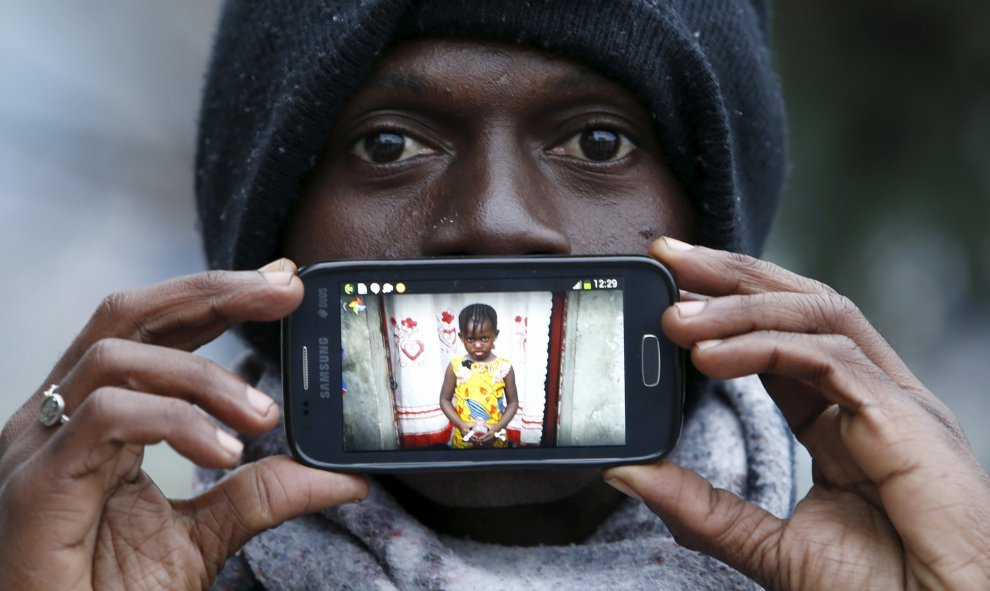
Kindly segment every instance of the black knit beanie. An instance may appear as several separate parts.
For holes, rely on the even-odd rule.
[[[340,111],[372,69],[377,57],[396,39],[421,36],[469,37],[515,41],[582,60],[632,89],[651,113],[667,160],[694,205],[700,244],[752,254],[761,252],[780,193],[785,165],[785,124],[782,100],[769,53],[769,10],[766,0],[348,0],[228,0],[223,7],[201,107],[195,193],[210,268],[257,268],[276,256],[281,228]],[[251,327],[245,333],[254,344],[269,349],[273,340]]]

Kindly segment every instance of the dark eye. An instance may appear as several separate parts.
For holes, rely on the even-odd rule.
[[[399,133],[388,131],[375,131],[364,136],[356,142],[350,152],[365,161],[373,163],[388,163],[402,161],[417,155],[433,153],[431,149],[414,139]]]
[[[634,149],[635,145],[623,134],[606,129],[587,129],[573,136],[563,143],[551,149],[550,152],[557,155],[564,155],[597,162],[602,162],[619,159],[623,157]]]

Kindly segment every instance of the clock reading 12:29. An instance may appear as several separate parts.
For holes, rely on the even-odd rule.
[[[603,279],[593,279],[593,284],[595,289],[618,289],[618,283],[617,279],[613,278],[605,278]]]

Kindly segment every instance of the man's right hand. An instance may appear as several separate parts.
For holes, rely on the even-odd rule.
[[[210,360],[191,353],[232,326],[243,321],[275,321],[291,313],[302,301],[303,287],[292,262],[282,258],[256,271],[203,273],[108,297],[36,393],[7,422],[0,437],[0,589],[206,589],[229,557],[254,535],[293,517],[333,505],[360,500],[369,493],[362,477],[309,469],[286,457],[273,457],[240,467],[200,496],[179,502],[167,499],[141,467],[145,446],[165,441],[186,458],[203,467],[224,468],[237,464],[243,445],[212,422],[206,414],[237,431],[258,435],[278,425],[279,409],[271,399]],[[37,420],[45,389],[57,383],[71,421],[47,428]]]

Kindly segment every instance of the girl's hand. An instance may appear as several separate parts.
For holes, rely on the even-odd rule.
[[[495,434],[497,431],[496,424],[491,424],[485,423],[486,433],[478,435],[477,441],[482,444],[488,444],[493,442],[495,438]]]
[[[852,303],[826,286],[759,260],[662,239],[653,244],[650,253],[670,267],[684,290],[711,297],[680,302],[663,314],[663,329],[674,342],[691,351],[692,361],[704,374],[724,380],[758,373],[796,435],[814,458],[814,485],[789,518],[782,520],[724,490],[716,490],[697,474],[665,461],[650,466],[620,467],[605,472],[607,481],[643,501],[663,519],[681,544],[712,555],[772,589],[990,588],[990,483],[951,412],[920,383]]]
[[[256,272],[210,272],[108,297],[41,387],[4,427],[0,440],[0,589],[206,589],[228,557],[253,535],[295,516],[367,496],[364,479],[308,469],[286,457],[274,457],[241,467],[204,494],[185,501],[169,501],[141,469],[144,446],[164,441],[199,466],[219,468],[235,465],[243,448],[236,438],[217,428],[204,413],[239,431],[256,434],[272,429],[278,422],[279,410],[272,400],[211,361],[189,353],[239,321],[275,321],[298,307],[304,291],[291,262],[281,259]],[[71,421],[48,428],[37,421],[44,390],[57,383]]]
[[[469,441],[474,439],[477,436],[474,432],[474,428],[475,424],[466,422],[462,420],[459,427],[462,437],[466,435]]]

